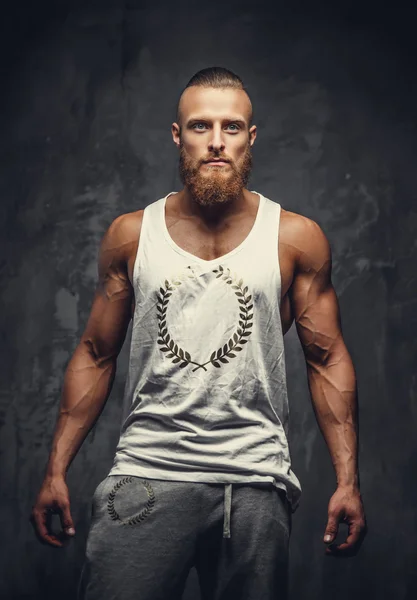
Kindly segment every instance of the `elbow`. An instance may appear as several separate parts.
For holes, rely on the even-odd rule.
[[[345,344],[341,337],[336,337],[338,338],[329,341],[329,339],[321,339],[322,343],[317,339],[307,345],[302,346],[307,364],[313,368],[322,368],[331,366],[345,360],[349,354]]]
[[[112,353],[105,352],[103,348],[99,348],[92,339],[84,339],[81,343],[88,353],[91,358],[94,362],[96,366],[100,368],[108,366],[110,364],[115,364],[117,361],[117,353],[112,352]]]

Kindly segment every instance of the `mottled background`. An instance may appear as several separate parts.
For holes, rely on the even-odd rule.
[[[258,130],[250,188],[320,223],[333,248],[333,281],[340,300],[344,336],[357,370],[360,408],[360,473],[369,532],[358,556],[344,561],[325,557],[322,539],[335,478],[327,448],[316,423],[308,392],[304,359],[294,326],[286,336],[287,365],[291,412],[290,443],[294,469],[304,488],[301,504],[294,516],[291,544],[291,600],[371,598],[405,600],[417,597],[416,490],[416,280],[417,228],[416,55],[413,10],[405,3],[227,1],[218,3],[117,0],[12,2],[2,11],[1,58],[1,287],[2,291],[0,443],[1,521],[0,596],[5,599],[73,599],[82,563],[94,489],[109,470],[117,443],[129,337],[119,358],[117,379],[105,410],[71,466],[68,476],[77,535],[64,550],[40,545],[27,519],[43,476],[53,434],[64,371],[86,323],[95,284],[98,244],[107,226],[119,214],[141,208],[179,187],[176,149],[169,134],[180,90],[197,70],[214,64],[231,68],[243,78],[252,97]],[[194,569],[187,584],[185,600],[200,598]]]

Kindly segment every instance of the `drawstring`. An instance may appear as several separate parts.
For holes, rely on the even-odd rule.
[[[225,484],[224,501],[224,521],[223,534],[223,538],[230,538],[231,536],[230,526],[231,508],[232,488],[232,484]]]

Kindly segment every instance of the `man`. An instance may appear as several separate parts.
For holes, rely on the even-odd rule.
[[[309,386],[317,420],[331,453],[338,485],[330,500],[324,542],[335,540],[340,520],[349,524],[348,540],[337,547],[327,546],[326,552],[337,556],[356,553],[367,529],[359,487],[357,456],[356,383],[353,365],[342,336],[337,298],[331,283],[331,258],[329,244],[319,226],[312,220],[285,210],[277,203],[245,187],[251,170],[251,151],[256,135],[251,102],[240,78],[226,69],[213,67],[196,73],[181,95],[176,123],[172,125],[172,137],[180,152],[180,173],[184,188],[148,205],[145,209],[117,217],[104,236],[99,253],[99,282],[88,323],[65,374],[61,406],[46,476],[31,515],[38,535],[47,543],[62,547],[62,540],[50,532],[48,511],[60,513],[64,537],[75,534],[65,475],[82,442],[100,414],[110,392],[116,369],[116,360],[133,316],[132,338],[121,435],[110,474],[95,489],[85,563],[79,587],[80,598],[95,599],[180,600],[191,566],[196,567],[204,600],[285,598],[287,586],[288,552],[292,515],[299,503],[301,486],[291,467],[288,445],[288,408],[283,337],[294,319],[306,359]]]

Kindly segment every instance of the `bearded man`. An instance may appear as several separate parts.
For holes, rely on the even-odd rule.
[[[286,597],[292,515],[300,504],[301,484],[292,469],[288,441],[289,411],[285,368],[284,337],[294,320],[306,359],[309,388],[317,420],[330,451],[338,484],[329,502],[324,541],[328,555],[356,554],[367,528],[359,487],[357,451],[357,404],[355,370],[342,336],[338,303],[331,281],[331,255],[328,241],[317,223],[246,187],[252,167],[251,150],[257,135],[250,98],[239,77],[225,68],[212,67],[195,74],[181,95],[171,136],[179,151],[179,171],[184,188],[148,204],[146,209],[118,216],[104,235],[99,254],[99,281],[88,323],[66,371],[60,411],[47,472],[31,516],[40,540],[59,547],[63,541],[50,531],[50,514],[56,511],[61,517],[64,538],[75,534],[65,475],[81,444],[99,416],[110,393],[116,369],[116,361],[132,318],[132,338],[120,436],[111,470],[95,489],[84,565],[79,586],[79,597],[88,600],[180,600],[191,568],[196,567],[203,600],[270,600]],[[350,525],[346,542],[333,546],[340,520]]]

